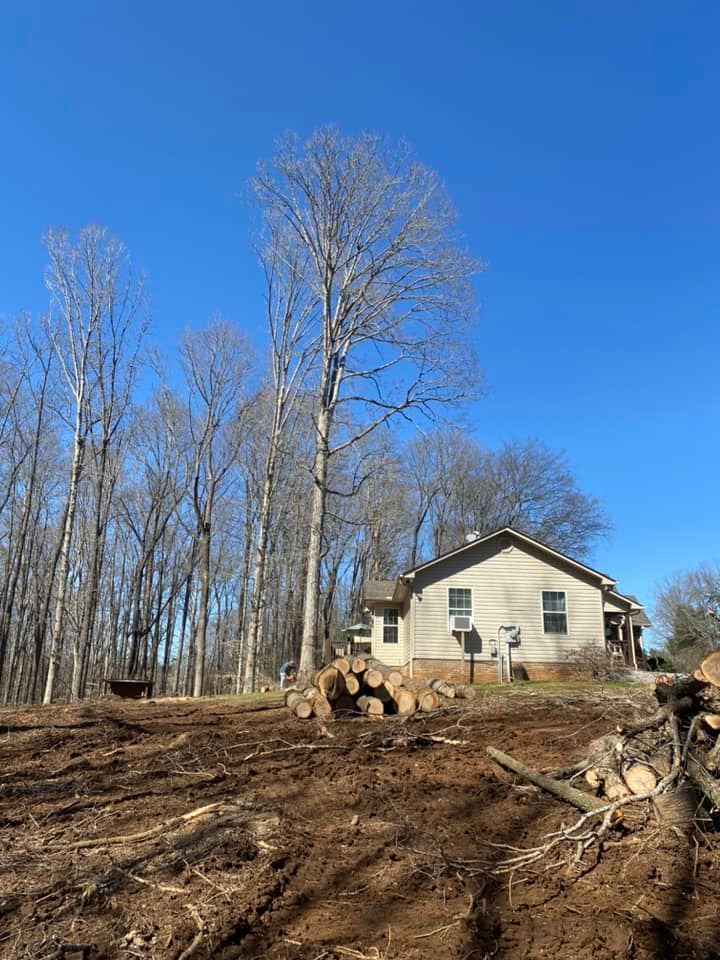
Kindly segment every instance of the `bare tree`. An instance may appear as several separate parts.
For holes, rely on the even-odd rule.
[[[72,449],[67,496],[63,513],[56,591],[48,669],[43,700],[48,704],[53,699],[63,643],[63,632],[71,551],[80,481],[86,462],[87,443],[97,423],[104,421],[107,443],[117,429],[119,413],[124,412],[133,359],[139,346],[138,338],[131,340],[143,296],[141,283],[133,279],[124,247],[118,239],[108,237],[104,228],[89,227],[82,230],[75,245],[65,230],[52,230],[47,233],[46,243],[50,261],[46,281],[53,302],[46,328],[50,342],[59,362],[66,393],[68,408],[67,422],[72,434]]]
[[[240,430],[241,403],[246,386],[246,376],[251,366],[251,352],[248,343],[230,323],[216,320],[199,333],[186,333],[182,347],[182,362],[188,390],[188,420],[192,446],[191,499],[194,516],[200,584],[199,613],[195,635],[193,696],[202,696],[205,675],[208,614],[210,587],[212,524],[215,500],[236,460]]]
[[[431,527],[426,554],[438,554],[463,542],[464,535],[473,530],[483,535],[508,525],[536,538],[561,551],[579,557],[586,555],[598,538],[607,534],[610,524],[598,501],[581,490],[564,453],[553,451],[537,439],[505,442],[495,451],[486,448],[458,428],[447,428],[415,440],[409,447],[409,471],[415,485],[416,517],[412,564],[416,562],[423,525]]]
[[[244,692],[252,692],[256,683],[256,658],[258,647],[262,644],[263,606],[266,584],[268,538],[274,503],[283,467],[288,461],[288,447],[292,442],[300,408],[298,403],[306,378],[312,369],[319,347],[312,335],[317,304],[303,280],[311,266],[309,251],[287,239],[288,226],[269,219],[261,259],[265,277],[266,309],[270,339],[270,380],[267,388],[270,398],[270,421],[262,475],[253,566],[249,624],[243,660],[238,664],[237,689],[239,693],[242,678]]]
[[[707,653],[720,647],[720,564],[701,564],[697,568],[670,576],[658,588],[653,614],[653,624],[676,669],[693,670]]]
[[[409,417],[414,410],[430,411],[435,404],[459,399],[476,376],[462,328],[472,306],[471,278],[478,266],[459,246],[452,232],[456,217],[437,176],[412,160],[404,147],[392,151],[377,135],[346,139],[333,129],[321,129],[302,146],[293,138],[281,145],[272,170],[260,169],[254,185],[268,223],[290,227],[276,232],[279,260],[309,259],[304,281],[317,307],[317,324],[312,334],[321,346],[313,384],[314,454],[312,468],[313,485],[300,669],[305,676],[313,670],[316,658],[322,543],[326,512],[328,464],[331,458],[398,415]]]

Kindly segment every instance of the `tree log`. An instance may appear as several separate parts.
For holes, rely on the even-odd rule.
[[[284,699],[287,707],[298,719],[308,719],[312,714],[312,704],[296,689],[293,688],[286,691]]]
[[[310,702],[314,716],[320,718],[326,718],[332,715],[333,708],[329,700],[315,687],[307,687],[301,691],[302,695]]]
[[[318,688],[330,701],[334,701],[346,691],[345,677],[342,672],[332,665],[329,665],[320,670],[316,677],[315,683]]]
[[[640,795],[650,793],[657,785],[657,778],[654,772],[648,765],[641,763],[635,763],[624,772],[623,779],[633,795]]]
[[[343,675],[347,675],[351,669],[351,663],[347,658],[341,657],[332,661],[332,666],[339,670]]]
[[[360,657],[354,657],[351,662],[351,671],[356,675],[360,676],[365,673],[366,667],[366,663],[364,659]]]
[[[684,831],[690,830],[697,819],[706,819],[699,809],[698,798],[694,790],[688,784],[682,784],[674,791],[662,794],[653,799],[653,805],[656,817],[660,824]]]
[[[396,689],[394,694],[395,712],[400,716],[411,716],[416,712],[417,706],[415,694],[409,690],[401,687]]]
[[[380,716],[384,714],[384,705],[381,700],[373,696],[363,695],[358,698],[357,703],[357,708],[363,713],[370,716]]]
[[[693,676],[685,678],[678,678],[671,683],[660,683],[656,684],[654,694],[659,703],[664,704],[687,697],[695,697],[708,686],[708,681],[700,682]]]
[[[437,693],[428,688],[423,690],[422,690],[416,694],[417,700],[417,707],[420,712],[431,712],[438,709],[440,705],[440,699]]]
[[[688,757],[687,768],[687,774],[688,778],[698,790],[704,794],[711,803],[714,809],[720,810],[720,782],[709,774],[691,752]]]
[[[384,680],[387,680],[395,686],[402,686],[404,679],[402,671],[397,668],[389,666],[374,658],[370,657],[365,659],[365,665],[368,670],[374,670],[381,674]]]
[[[345,675],[345,683],[347,692],[350,696],[355,697],[360,694],[361,686],[361,680],[355,673],[351,672]]]
[[[379,699],[385,704],[390,703],[393,699],[395,692],[395,686],[386,680],[373,691],[373,695]]]
[[[605,801],[584,792],[572,786],[566,782],[557,780],[541,774],[503,752],[491,747],[486,747],[487,753],[502,766],[508,769],[544,790],[571,804],[584,812],[591,812],[606,806]]]
[[[373,690],[381,686],[384,682],[383,674],[379,671],[369,667],[364,674],[364,684],[366,688]]]
[[[477,691],[472,685],[466,684],[459,684],[454,687],[456,697],[462,699],[475,699],[477,695]]]
[[[433,690],[445,697],[451,699],[455,698],[456,695],[454,686],[446,681],[439,679],[433,679],[428,682],[428,686]]]
[[[715,650],[708,655],[700,664],[700,668],[704,677],[715,687],[720,687],[720,650]]]

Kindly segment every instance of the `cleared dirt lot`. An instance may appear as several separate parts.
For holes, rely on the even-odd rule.
[[[505,695],[483,694],[471,706],[404,723],[398,720],[295,721],[273,697],[247,702],[229,700],[125,702],[108,699],[71,707],[0,711],[0,958],[145,958],[195,960],[267,957],[271,960],[469,958],[720,958],[720,843],[715,835],[689,840],[658,828],[651,819],[613,837],[591,869],[543,860],[528,872],[493,876],[493,866],[516,848],[532,846],[576,814],[565,805],[513,780],[486,757],[485,745],[494,745],[541,769],[578,759],[589,741],[649,704],[649,693],[570,694],[526,691]],[[394,745],[382,739],[392,733],[413,737],[429,734],[460,743],[414,741]]]

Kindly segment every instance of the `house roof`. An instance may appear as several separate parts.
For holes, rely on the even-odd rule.
[[[391,600],[396,586],[396,580],[368,580],[364,586],[363,592],[365,599],[372,600]]]
[[[635,611],[632,615],[634,625],[651,627],[653,625],[645,613],[644,606],[638,599],[636,595],[628,593],[623,596],[632,601],[635,606],[639,608],[639,613]]]
[[[508,535],[533,546],[545,553],[597,578],[605,585],[613,586],[617,581],[606,574],[577,561],[539,541],[508,526],[507,526],[444,553],[405,572],[402,576],[409,577],[438,563],[472,548],[482,543],[486,543],[502,535]]]
[[[609,590],[605,598],[632,616],[633,625],[644,627],[649,627],[653,625],[646,615],[643,606],[634,594],[622,594],[618,591],[614,590]]]

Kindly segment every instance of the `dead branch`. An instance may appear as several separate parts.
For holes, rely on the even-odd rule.
[[[140,842],[159,836],[168,831],[174,829],[199,818],[218,813],[229,813],[245,820],[266,819],[277,819],[275,815],[248,810],[240,805],[220,801],[200,807],[180,816],[174,817],[154,827],[133,834],[119,835],[105,838],[83,839],[71,843],[63,842],[52,842],[45,844],[46,848],[81,849]]]
[[[553,778],[535,771],[501,751],[491,747],[486,747],[487,753],[498,763],[544,790],[571,804],[577,808],[588,813],[598,811],[607,806],[605,802],[578,789],[565,782]]]

